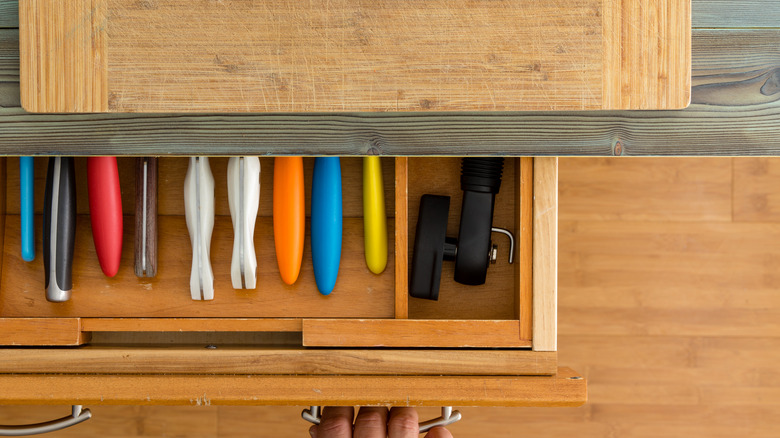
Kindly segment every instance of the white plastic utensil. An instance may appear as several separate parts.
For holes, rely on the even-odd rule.
[[[215,215],[214,206],[214,179],[209,164],[209,157],[190,157],[189,166],[185,178],[184,197],[186,221],[191,240],[193,253],[190,283],[191,295],[193,300],[214,300],[214,279],[210,259],[210,247]]]
[[[233,289],[256,289],[256,278],[257,262],[254,244],[254,232],[259,205],[260,187],[260,175],[261,169],[258,157],[231,157],[228,162],[228,197],[234,232],[234,241],[231,268],[231,276]]]

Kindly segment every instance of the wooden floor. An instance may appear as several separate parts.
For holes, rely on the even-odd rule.
[[[691,158],[589,159],[566,158],[560,160],[559,362],[585,374],[589,381],[589,403],[582,408],[558,409],[460,408],[466,419],[451,428],[457,437],[505,436],[542,437],[780,437],[780,259],[780,158]],[[51,436],[94,437],[238,437],[253,436],[306,437],[306,424],[299,418],[300,408],[196,407],[92,407],[96,418],[73,430]],[[0,423],[37,421],[69,412],[67,407],[43,408],[0,407]],[[436,409],[425,409],[424,416],[436,416]]]

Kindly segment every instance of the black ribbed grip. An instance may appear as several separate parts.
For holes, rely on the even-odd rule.
[[[463,191],[471,191],[492,193],[497,194],[500,189],[503,170],[504,158],[462,158],[462,164],[461,187]]]

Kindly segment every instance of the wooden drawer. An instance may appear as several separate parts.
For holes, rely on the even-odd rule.
[[[275,259],[271,216],[272,158],[261,158],[261,204],[255,239],[258,256],[258,290],[236,291],[229,285],[232,232],[226,194],[226,158],[210,159],[216,183],[216,213],[211,256],[215,277],[215,300],[208,302],[190,300],[188,277],[190,268],[189,238],[183,215],[182,186],[188,160],[181,157],[160,158],[159,211],[159,264],[156,278],[136,278],[132,265],[134,220],[126,215],[123,263],[118,276],[108,279],[100,271],[91,237],[85,178],[78,179],[78,211],[73,299],[65,304],[45,301],[41,256],[29,264],[20,258],[18,165],[13,158],[0,163],[4,190],[2,272],[0,280],[0,355],[0,403],[165,404],[324,404],[574,406],[586,402],[586,382],[573,371],[558,368],[556,348],[557,158],[507,158],[502,186],[497,198],[493,225],[513,230],[516,236],[515,264],[508,264],[506,244],[496,264],[489,267],[487,285],[466,287],[452,281],[453,267],[445,263],[439,302],[409,298],[407,277],[419,201],[423,192],[452,196],[448,234],[457,234],[461,200],[459,158],[383,158],[390,255],[387,268],[380,276],[370,272],[364,263],[360,158],[342,158],[344,233],[341,267],[335,291],[326,297],[317,293],[307,251],[300,279],[293,287],[281,282]],[[119,158],[125,212],[133,212],[133,158]],[[36,208],[40,214],[46,159],[36,159]],[[85,160],[77,158],[77,173],[84,176]],[[308,182],[313,159],[304,159]]]

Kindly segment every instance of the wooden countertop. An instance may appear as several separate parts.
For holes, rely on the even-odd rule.
[[[21,105],[30,112],[356,112],[502,111],[513,110],[681,109],[690,102],[690,32],[691,0],[538,0],[521,2],[482,0],[463,2],[400,0],[288,0],[200,2],[194,8],[190,0],[169,0],[140,6],[136,0],[25,0],[19,0]]]
[[[695,0],[693,4],[693,83],[691,107],[678,111],[631,111],[463,113],[385,113],[221,115],[141,114],[31,115],[20,109],[19,93],[18,34],[16,18],[8,14],[0,15],[0,151],[4,154],[129,154],[340,154],[426,155],[476,153],[518,155],[767,155],[780,154],[780,86],[780,28],[758,28],[780,22],[779,6],[771,0],[744,2],[717,0]],[[0,0],[0,10],[13,10],[16,1]]]

